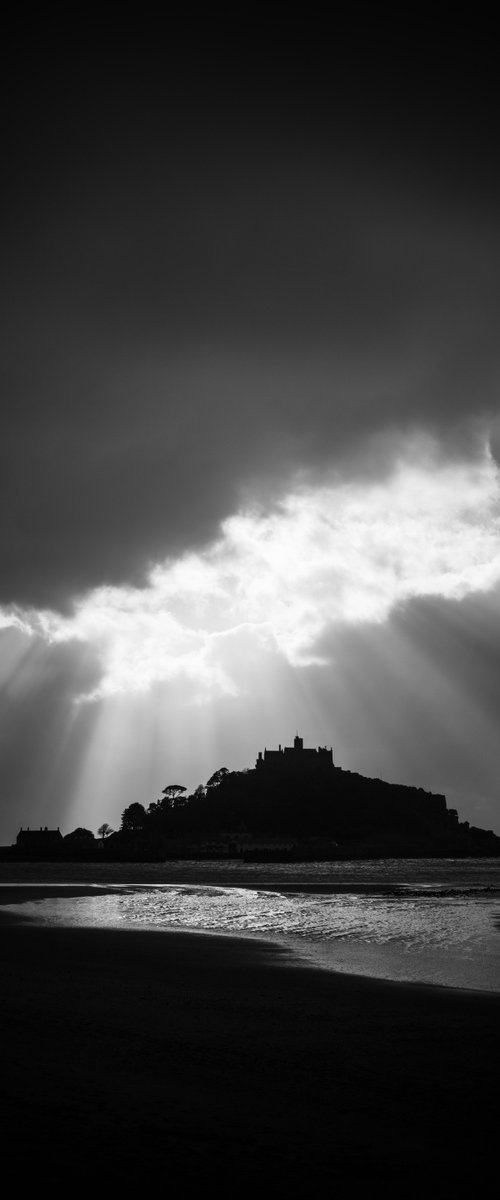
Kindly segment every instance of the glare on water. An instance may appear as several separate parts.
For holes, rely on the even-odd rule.
[[[371,976],[485,990],[500,989],[500,867],[497,861],[424,860],[407,862],[316,864],[216,864],[191,864],[162,864],[162,869],[142,867],[142,883],[128,865],[107,867],[113,893],[32,901],[17,909],[23,917],[59,924],[171,930],[180,929],[269,939],[293,951],[293,961]]]

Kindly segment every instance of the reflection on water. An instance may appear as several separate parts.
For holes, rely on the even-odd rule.
[[[326,968],[388,978],[500,991],[500,934],[499,927],[500,865],[497,860],[425,860],[390,863],[288,864],[252,865],[234,885],[234,873],[246,864],[191,864],[191,881],[187,863],[153,865],[153,871],[170,872],[170,883],[151,878],[151,866],[139,864],[113,865],[99,864],[99,877],[94,882],[115,884],[113,894],[32,902],[17,909],[21,915],[52,923],[132,928],[185,929],[270,939],[290,948],[299,959]],[[204,882],[192,882],[202,874]]]
[[[203,884],[277,886],[290,883],[334,886],[349,884],[356,890],[359,886],[393,884],[428,886],[485,887],[489,885],[500,889],[500,859],[455,859],[393,859],[306,863],[246,863],[241,860],[213,860],[202,862],[197,860],[169,861],[162,863],[0,863],[0,882],[40,883],[161,884],[182,882]]]

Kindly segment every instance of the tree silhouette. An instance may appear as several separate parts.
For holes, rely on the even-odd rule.
[[[225,777],[229,775],[229,771],[227,767],[222,767],[215,772],[210,778],[207,782],[207,787],[213,787],[218,786],[222,782]]]
[[[185,787],[181,785],[169,785],[163,789],[162,794],[165,797],[168,807],[175,808],[180,802],[184,804],[184,800],[181,802],[180,799],[186,791]]]
[[[85,842],[94,841],[94,834],[89,830],[83,827],[79,827],[66,835],[64,839],[66,841],[70,840],[73,841],[83,841]]]
[[[104,839],[109,836],[114,832],[113,828],[107,823],[103,823],[97,830],[98,837]]]
[[[121,830],[128,832],[136,832],[144,828],[146,821],[146,812],[144,806],[136,802],[126,808],[122,814]]]

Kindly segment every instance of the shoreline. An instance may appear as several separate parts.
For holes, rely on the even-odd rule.
[[[175,1184],[210,1182],[229,1193],[242,1178],[262,1187],[319,1185],[326,1171],[333,1181],[379,1182],[408,1190],[408,1181],[462,1183],[470,1171],[471,1184],[486,1177],[496,1151],[496,1114],[487,1110],[487,1094],[494,1094],[500,1037],[500,996],[335,973],[302,964],[296,971],[273,943],[224,935],[38,926],[31,922],[11,921],[6,912],[0,926],[3,981],[0,995],[2,1056],[1,1111],[6,1163],[18,1164],[26,1139],[31,1159],[21,1171],[68,1180],[76,1172],[90,1185],[152,1183],[158,1171]]]
[[[342,964],[330,965],[321,954],[308,949],[292,935],[280,939],[257,932],[229,931],[172,925],[163,927],[131,924],[117,925],[78,924],[37,921],[36,913],[23,914],[23,904],[50,899],[67,899],[113,895],[150,889],[150,887],[176,887],[178,884],[48,884],[0,883],[0,928],[28,926],[33,930],[56,930],[119,933],[153,935],[164,937],[212,938],[227,943],[242,943],[255,947],[262,945],[281,957],[288,970],[316,971],[337,977],[344,977],[402,988],[431,989],[464,995],[495,998],[500,1001],[500,979],[497,989],[429,979],[404,979],[390,973],[390,963],[387,974],[377,974],[344,958]],[[286,889],[272,887],[271,891],[293,890],[302,891],[301,887]],[[192,884],[193,888],[204,885]]]
[[[2,907],[17,904],[21,905],[28,902],[49,899],[89,897],[96,895],[111,895],[130,887],[132,889],[135,885],[126,885],[77,884],[15,883],[0,883],[0,916]]]

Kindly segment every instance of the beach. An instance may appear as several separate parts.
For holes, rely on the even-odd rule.
[[[327,1176],[330,1185],[361,1183],[408,1192],[426,1186],[480,1187],[496,1163],[496,1114],[494,1104],[500,1036],[500,996],[441,988],[399,984],[308,968],[266,942],[193,933],[45,927],[20,919],[0,909],[3,1163],[28,1183],[80,1183],[103,1191],[112,1186],[153,1186],[159,1175],[165,1186],[214,1187],[229,1194],[246,1183],[266,1189],[315,1190]]]

